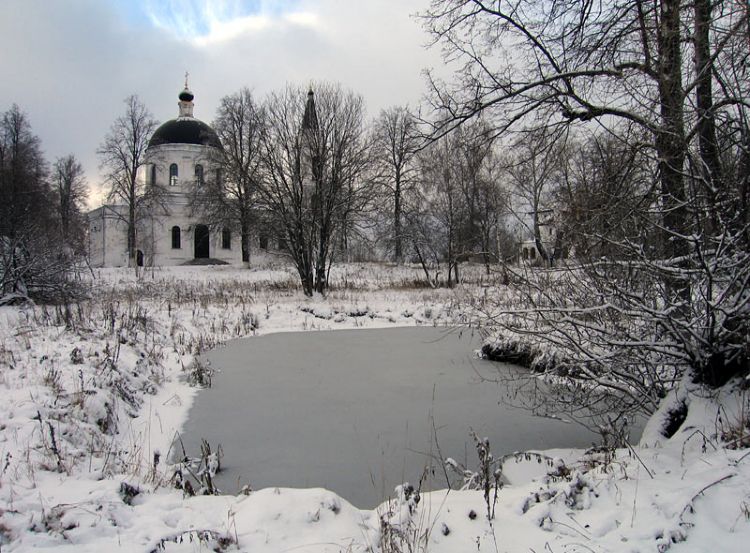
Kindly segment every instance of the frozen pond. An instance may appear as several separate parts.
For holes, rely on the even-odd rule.
[[[223,469],[216,480],[225,493],[235,493],[248,482],[254,490],[266,487],[326,487],[362,508],[371,508],[392,494],[393,487],[405,480],[416,483],[431,454],[437,456],[433,428],[437,430],[440,452],[476,468],[476,456],[468,429],[490,438],[495,455],[521,450],[561,447],[587,447],[598,438],[577,424],[536,417],[501,403],[502,385],[483,381],[482,376],[493,377],[498,369],[515,370],[474,357],[480,341],[467,333],[427,327],[404,328],[283,333],[233,341],[205,356],[217,371],[211,388],[199,393],[190,412],[183,437],[188,453],[198,453],[201,437],[224,448]],[[439,473],[436,477],[435,487],[446,487]]]

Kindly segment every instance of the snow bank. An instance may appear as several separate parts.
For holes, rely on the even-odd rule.
[[[348,283],[324,298],[305,298],[295,289],[289,268],[279,266],[249,272],[234,268],[189,267],[147,271],[139,278],[125,269],[96,272],[94,298],[76,305],[53,307],[0,307],[0,547],[9,552],[51,547],[61,551],[195,551],[201,547],[247,551],[434,551],[694,551],[698,550],[745,551],[750,535],[750,454],[746,448],[749,393],[738,384],[710,395],[698,388],[682,387],[647,428],[640,445],[620,450],[551,451],[508,458],[503,467],[505,486],[497,492],[497,503],[488,508],[482,491],[446,490],[422,494],[405,486],[394,491],[394,499],[373,511],[360,511],[327,490],[264,489],[237,496],[185,497],[171,486],[167,455],[196,392],[183,377],[194,355],[233,337],[280,331],[424,324],[451,324],[463,316],[453,291],[408,288],[412,269],[359,265],[341,267],[334,277]],[[669,438],[660,433],[668,409],[688,401],[687,417]]]

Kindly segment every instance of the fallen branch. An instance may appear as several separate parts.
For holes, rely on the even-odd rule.
[[[693,503],[698,496],[699,496],[712,487],[722,482],[735,476],[737,473],[733,473],[724,476],[721,478],[705,486],[695,493],[688,502],[682,510],[679,517],[680,519],[680,524],[685,524],[682,520],[683,517],[689,509],[692,513],[693,507]]]

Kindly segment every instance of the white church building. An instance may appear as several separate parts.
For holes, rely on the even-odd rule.
[[[222,147],[217,135],[211,127],[193,116],[194,98],[186,83],[185,89],[178,95],[179,116],[160,125],[150,139],[139,178],[144,179],[146,185],[154,185],[165,191],[158,205],[151,208],[148,213],[139,214],[136,232],[137,263],[144,266],[169,266],[190,263],[219,263],[242,264],[240,235],[231,228],[213,226],[190,211],[189,198],[191,189],[210,178],[221,179],[220,171],[211,161],[216,149]],[[104,205],[88,213],[90,264],[95,267],[119,267],[128,265],[127,228],[127,205]]]

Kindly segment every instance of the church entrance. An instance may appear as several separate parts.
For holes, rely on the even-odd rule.
[[[209,258],[209,228],[205,225],[196,225],[194,232],[194,256],[196,259],[205,258]]]

